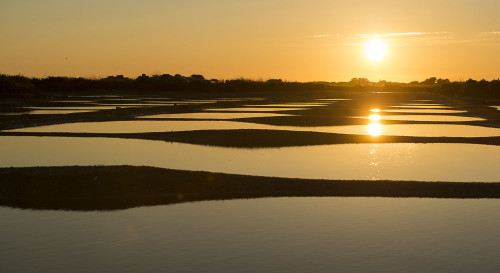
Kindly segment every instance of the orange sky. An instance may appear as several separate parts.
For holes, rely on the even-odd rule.
[[[434,76],[459,80],[471,78],[489,80],[500,77],[500,6],[499,0],[395,1],[326,1],[303,0],[273,1],[193,0],[173,1],[145,0],[141,1],[119,0],[62,1],[0,0],[0,73],[34,76],[74,76],[97,77],[120,74],[134,77],[141,74],[202,74],[209,78],[226,79],[240,77],[256,79],[280,78],[292,81],[347,81],[354,77],[366,77],[373,81],[384,80],[407,82]],[[387,44],[386,56],[378,63],[371,62],[365,55],[364,44],[375,38]]]

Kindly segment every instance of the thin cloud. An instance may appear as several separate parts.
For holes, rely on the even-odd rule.
[[[444,35],[449,33],[447,32],[404,32],[402,33],[389,33],[369,34],[353,34],[353,36],[363,38],[372,38],[391,37],[400,37],[429,36]]]
[[[500,31],[491,31],[489,32],[480,32],[479,35],[484,37],[485,36],[489,37],[494,36],[500,36]]]
[[[367,39],[374,39],[378,38],[385,39],[389,42],[391,46],[412,46],[416,44],[423,45],[441,45],[452,44],[478,46],[500,46],[500,31],[489,31],[487,32],[479,32],[467,34],[460,34],[448,32],[413,32],[391,33],[350,34],[345,38],[332,43],[324,44],[327,46],[364,46]]]
[[[318,34],[320,35],[315,35],[305,36],[308,38],[322,38],[329,37],[329,35],[327,34]]]

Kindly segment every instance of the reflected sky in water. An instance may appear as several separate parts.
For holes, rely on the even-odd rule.
[[[326,103],[284,103],[280,104],[272,104],[252,105],[245,105],[245,107],[275,107],[279,108],[284,107],[294,107],[298,108],[307,107],[328,106],[330,104]]]
[[[304,110],[308,108],[288,107],[279,107],[281,108],[275,107],[240,107],[238,108],[216,108],[204,109],[207,111],[224,111],[245,112],[264,112],[283,111]]]
[[[64,114],[81,113],[97,111],[98,110],[31,110],[27,112],[3,113],[0,113],[0,115],[22,115],[26,114],[33,115],[54,114]]]
[[[409,108],[402,108],[400,109],[396,109],[382,110],[382,112],[395,112],[414,113],[433,113],[438,114],[457,113],[464,113],[468,111],[460,110],[440,109],[429,109]]]
[[[472,200],[456,199],[329,197],[316,198],[301,197],[199,202],[165,206],[143,207],[118,211],[102,212],[31,211],[0,207],[2,222],[0,226],[0,262],[3,272],[68,272],[107,272],[111,273],[136,272],[367,272],[413,273],[430,272],[496,272],[500,266],[498,255],[500,220],[500,201],[487,199]]]
[[[354,118],[362,118],[372,120],[389,120],[412,121],[426,121],[433,122],[431,121],[440,122],[457,122],[478,121],[482,121],[486,120],[481,118],[475,117],[457,116],[449,115],[369,115],[371,116],[359,117]]]
[[[33,127],[10,130],[5,131],[24,132],[65,132],[82,133],[86,132],[91,133],[129,133],[152,132],[184,131],[195,130],[213,130],[246,129],[281,130],[304,131],[367,135],[371,134],[368,125],[323,126],[310,127],[288,126],[278,126],[252,123],[229,121],[161,121],[137,120],[135,121],[88,122],[71,123]],[[428,136],[467,137],[500,136],[500,128],[495,128],[465,125],[441,124],[392,124],[388,125],[383,125],[381,129],[381,135],[420,136]]]
[[[190,113],[168,114],[161,114],[141,116],[137,118],[153,118],[151,119],[159,118],[157,119],[166,118],[176,118],[197,119],[228,119],[249,118],[268,117],[289,116],[293,116],[288,114],[266,113],[248,113],[242,112],[236,113],[202,112],[197,113]]]
[[[325,98],[327,99],[317,99],[315,100],[324,101],[345,101],[350,100],[352,99],[337,98],[329,98],[331,99]]]
[[[197,170],[238,174],[300,178],[333,179],[374,179],[436,181],[491,181],[500,182],[500,173],[497,166],[500,161],[500,146],[493,146],[473,144],[412,144],[408,143],[390,144],[345,144],[259,149],[248,149],[226,148],[146,140],[101,138],[27,137],[19,136],[13,137],[1,136],[0,141],[0,167],[87,165],[121,165],[150,166],[188,170]],[[374,159],[368,154],[376,154],[377,169],[373,168]]]
[[[440,109],[440,108],[444,109],[448,108],[452,108],[453,107],[443,105],[441,104],[402,104],[404,105],[391,106],[389,107],[402,108],[425,108]]]
[[[64,106],[58,107],[54,106],[40,107],[26,107],[22,109],[33,110],[103,110],[116,109],[116,106],[112,105],[94,105],[92,106]]]

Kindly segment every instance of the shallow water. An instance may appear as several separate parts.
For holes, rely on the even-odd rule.
[[[300,107],[298,108],[309,107],[327,106],[330,104],[326,103],[285,103],[281,104],[272,104],[252,105],[245,105],[245,107],[279,107],[277,108],[286,107]]]
[[[299,178],[330,179],[375,179],[433,181],[453,181],[500,182],[500,173],[497,166],[500,161],[500,146],[469,144],[352,144],[324,145],[263,149],[246,149],[226,148],[146,140],[102,138],[85,138],[2,136],[0,140],[0,167],[56,166],[79,165],[85,166],[94,165],[120,165],[151,166],[187,170],[196,170],[237,174]]]
[[[23,109],[32,110],[103,110],[116,109],[116,106],[112,105],[94,105],[90,106],[57,106],[37,107],[26,107]]]
[[[107,106],[111,106],[115,108],[118,106],[119,107],[147,107],[166,106],[171,106],[174,104],[172,103],[157,103],[159,104],[153,103],[116,103],[110,104],[112,103],[107,103],[105,104],[100,104],[98,105]]]
[[[122,96],[118,95],[80,95],[76,96],[68,96],[71,98],[119,98]]]
[[[284,111],[304,110],[307,108],[288,107],[290,108],[280,107],[281,108],[275,107],[247,107],[240,107],[236,108],[218,108],[204,109],[207,111],[224,111],[245,112],[265,112]]]
[[[4,113],[0,113],[0,115],[22,115],[27,114],[32,115],[51,114],[62,114],[81,113],[89,112],[98,111],[96,110],[34,110],[26,112]]]
[[[390,107],[401,108],[421,108],[438,109],[448,109],[453,107],[436,104],[408,104],[406,105],[392,106]]]
[[[320,198],[281,198],[199,202],[165,206],[146,207],[107,212],[32,211],[0,207],[2,222],[0,226],[0,264],[3,272],[145,272],[348,272],[399,272],[417,273],[424,272],[497,272],[500,267],[498,256],[500,241],[498,234],[500,227],[500,200],[467,200],[453,199],[324,197]]]
[[[167,103],[184,104],[202,104],[211,103],[215,103],[218,101],[216,100],[182,100],[180,101],[170,101]]]
[[[352,99],[337,98],[334,98],[330,99],[317,99],[315,100],[324,101],[341,101],[350,100]]]
[[[440,109],[429,109],[409,108],[402,108],[400,109],[390,109],[380,110],[383,112],[396,112],[415,113],[429,113],[440,114],[459,113],[464,113],[468,111],[460,110]]]
[[[474,117],[459,116],[447,115],[379,115],[381,120],[389,120],[412,121],[424,121],[447,122],[456,122],[477,121],[484,121],[485,119]],[[371,116],[359,117],[355,118],[373,119],[371,114]]]
[[[86,100],[55,100],[52,102],[63,103],[91,103],[96,101]]]
[[[375,123],[364,125],[324,126],[310,127],[288,126],[277,126],[252,123],[229,121],[158,121],[137,120],[133,121],[88,122],[71,123],[43,126],[31,127],[5,131],[22,132],[48,132],[97,133],[131,133],[156,132],[203,130],[253,129],[276,130],[307,131],[317,132],[372,135],[426,136],[433,137],[433,136],[458,137],[500,136],[500,128],[492,128],[486,127],[465,125],[433,124],[397,124],[383,125]]]
[[[247,113],[243,112],[235,113],[230,113],[208,112],[200,112],[198,113],[191,113],[169,114],[161,114],[141,116],[137,118],[141,118],[161,119],[170,118],[174,118],[197,119],[229,119],[250,118],[268,117],[289,116],[293,116],[287,114],[265,113]]]

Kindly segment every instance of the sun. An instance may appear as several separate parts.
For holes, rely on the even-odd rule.
[[[379,62],[384,58],[386,54],[387,46],[385,42],[379,39],[369,40],[365,45],[365,51],[366,57],[370,60],[374,62]]]

